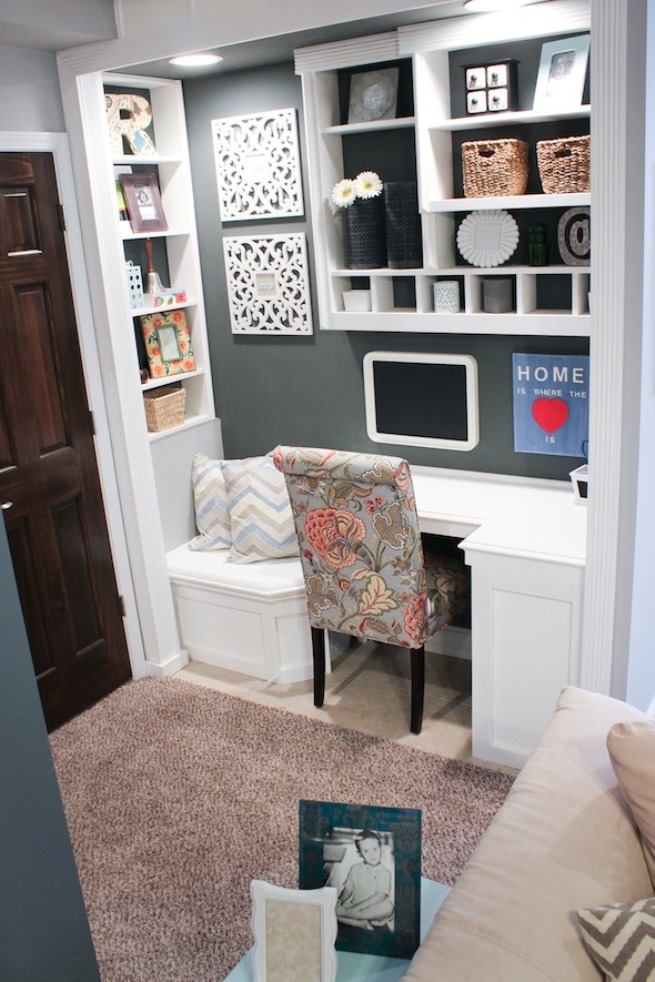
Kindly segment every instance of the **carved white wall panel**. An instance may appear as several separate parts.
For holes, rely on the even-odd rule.
[[[265,235],[225,237],[223,243],[232,330],[233,334],[304,335],[312,333],[311,304],[306,261],[306,240],[303,232]]]
[[[302,216],[304,212],[299,158],[296,113],[295,109],[284,109],[212,120],[212,128],[221,220],[226,221]]]

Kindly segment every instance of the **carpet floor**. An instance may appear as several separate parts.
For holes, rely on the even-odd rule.
[[[52,750],[103,982],[220,982],[251,945],[249,884],[254,877],[292,888],[298,885],[298,802],[303,799],[422,809],[422,874],[452,885],[511,786],[513,777],[487,768],[443,758],[174,679],[143,679],[126,685],[51,735]]]

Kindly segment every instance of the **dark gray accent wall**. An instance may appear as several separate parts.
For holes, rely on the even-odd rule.
[[[9,982],[98,982],[100,977],[63,810],[38,693],[4,525],[0,519],[0,622],[3,631],[0,646],[0,978]]]
[[[221,235],[254,234],[281,231],[305,231],[308,238],[311,284],[315,295],[311,225],[309,220],[265,221],[220,224],[211,128],[211,119],[292,106],[298,110],[306,217],[310,211],[301,85],[290,63],[184,82],[197,222],[217,411],[221,418],[225,455],[231,458],[265,453],[279,443],[395,453],[415,464],[567,480],[569,471],[583,462],[578,458],[513,453],[512,353],[588,354],[588,339],[335,332],[320,332],[315,308],[313,337],[236,337],[231,334]],[[481,435],[479,446],[467,453],[372,444],[365,432],[362,357],[370,350],[470,353],[477,359],[479,372]]]

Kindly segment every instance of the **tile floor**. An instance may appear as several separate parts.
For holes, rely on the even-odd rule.
[[[420,735],[409,733],[410,687],[408,653],[403,649],[371,643],[360,644],[347,638],[333,636],[331,643],[332,673],[327,676],[325,704],[321,710],[313,707],[313,687],[311,681],[282,685],[263,681],[195,661],[177,674],[178,678],[216,688],[262,704],[333,722],[338,725],[451,758],[471,760],[471,663],[468,659],[427,652],[425,702],[423,729]]]

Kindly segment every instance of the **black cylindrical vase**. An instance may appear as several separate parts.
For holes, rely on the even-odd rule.
[[[422,250],[421,221],[418,209],[417,182],[385,182],[384,189],[387,253],[387,267],[394,269],[417,268],[422,266]]]
[[[386,257],[385,228],[385,213],[382,195],[371,199],[357,199],[348,207],[343,210],[344,248],[344,260],[346,268],[355,269],[377,268],[385,265]]]

